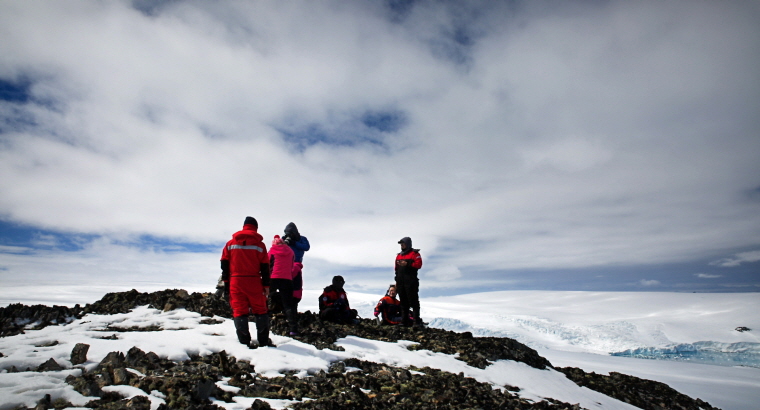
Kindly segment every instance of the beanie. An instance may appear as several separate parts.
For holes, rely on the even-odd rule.
[[[283,244],[283,242],[279,235],[275,235],[272,242],[272,246],[279,245]]]
[[[256,219],[250,216],[248,216],[245,218],[244,225],[253,225],[254,227],[258,228],[258,224]]]
[[[343,277],[339,275],[338,276],[334,276],[332,280],[332,283],[334,286],[341,287],[345,284],[345,281]]]

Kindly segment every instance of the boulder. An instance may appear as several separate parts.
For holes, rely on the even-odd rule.
[[[38,372],[53,371],[57,371],[64,370],[64,368],[57,363],[53,358],[50,358],[50,359],[38,367],[37,370]]]
[[[90,345],[82,343],[77,343],[73,349],[70,356],[70,360],[72,365],[76,365],[84,363],[87,361],[87,355]]]

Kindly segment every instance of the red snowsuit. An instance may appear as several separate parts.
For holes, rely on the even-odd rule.
[[[266,297],[264,293],[265,287],[268,292],[270,275],[266,247],[262,240],[262,236],[257,233],[257,228],[253,225],[244,225],[243,229],[233,234],[233,238],[226,244],[221,257],[223,274],[223,280],[230,283],[230,302],[233,312],[233,317],[237,317],[250,314],[263,315],[268,313]],[[225,273],[225,264],[228,268]]]
[[[379,301],[374,310],[374,316],[382,315],[383,321],[388,324],[396,325],[401,323],[403,318],[402,315],[402,311],[401,302],[397,299],[387,295]]]

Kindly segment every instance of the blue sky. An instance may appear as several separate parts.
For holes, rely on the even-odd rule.
[[[9,286],[32,285],[38,281],[84,280],[112,287],[151,283],[171,287],[214,286],[221,247],[248,214],[257,218],[267,243],[292,220],[313,243],[305,261],[306,286],[320,289],[334,273],[347,276],[349,288],[380,291],[392,280],[392,262],[401,237],[410,235],[423,254],[422,293],[429,295],[503,289],[703,291],[760,291],[760,81],[760,6],[755,2],[440,1],[208,2],[199,1],[37,2],[0,3],[0,282]]]

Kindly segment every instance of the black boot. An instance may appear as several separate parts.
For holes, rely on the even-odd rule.
[[[413,310],[414,323],[414,327],[423,327],[424,325],[422,320],[420,316],[420,308],[416,306]]]
[[[286,318],[289,326],[289,336],[296,336],[299,334],[298,331],[297,314],[292,308],[285,311]]]
[[[249,345],[251,339],[251,335],[249,331],[248,318],[247,314],[242,316],[238,316],[233,319],[238,339],[241,344]]]
[[[270,323],[268,314],[263,314],[261,315],[256,315],[256,321],[257,335],[258,345],[263,347],[268,346],[275,346],[269,337]]]

